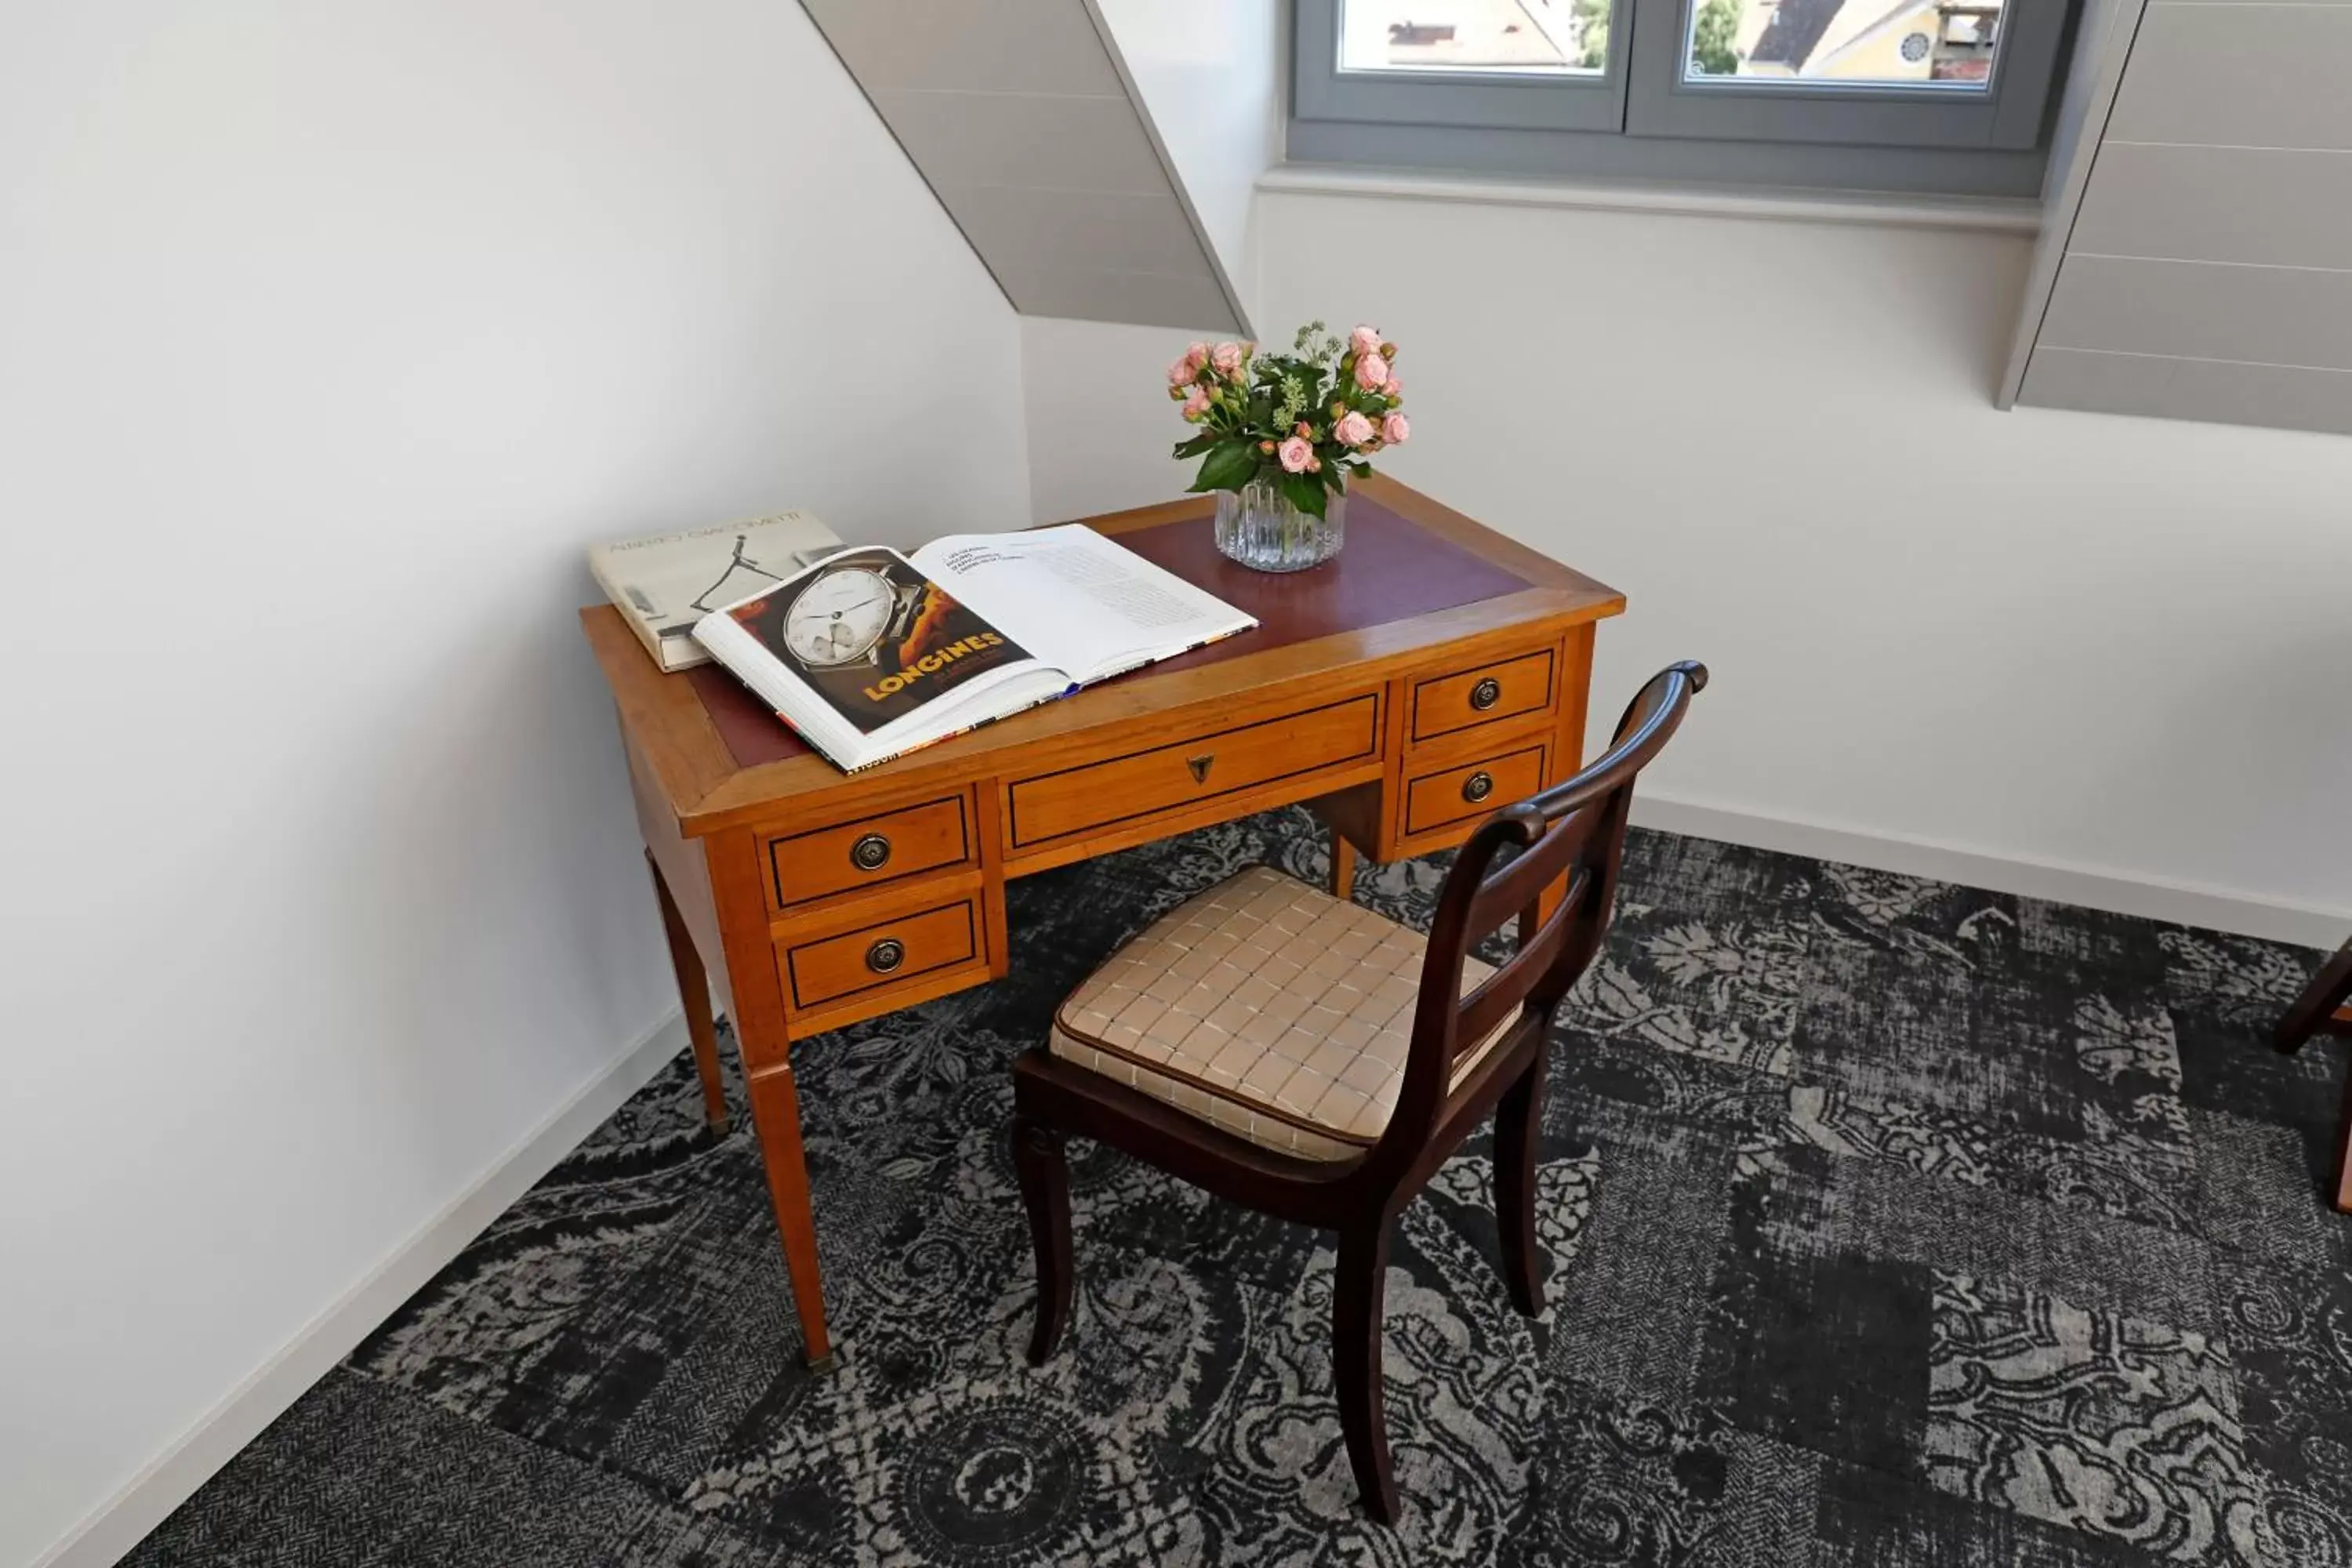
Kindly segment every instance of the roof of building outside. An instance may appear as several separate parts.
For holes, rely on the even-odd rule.
[[[1750,62],[1784,65],[1793,72],[1801,68],[1847,0],[1782,0],[1749,53]]]

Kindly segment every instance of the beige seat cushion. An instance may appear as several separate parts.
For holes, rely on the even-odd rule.
[[[1359,1155],[1377,1142],[1392,1111],[1403,1075],[1425,946],[1423,934],[1266,868],[1255,867],[1186,901],[1124,945],[1062,1004],[1048,1039],[1051,1054],[1113,1079],[1264,1147],[1304,1158],[1335,1160]],[[1456,1084],[1510,1026],[1508,1018],[1456,1062]],[[1489,965],[1465,959],[1465,993],[1491,973]]]

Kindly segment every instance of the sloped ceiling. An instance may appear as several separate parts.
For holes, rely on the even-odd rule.
[[[1245,317],[1109,44],[1085,0],[802,0],[805,8],[1020,313],[1242,334]]]

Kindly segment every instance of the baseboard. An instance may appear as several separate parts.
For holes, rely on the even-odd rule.
[[[1877,833],[1814,821],[1769,816],[1636,790],[1631,818],[1638,826],[2129,915],[2331,951],[2352,935],[2352,911],[2281,902],[2230,889],[2124,875],[2074,864],[2019,858],[1907,836]]]
[[[688,1042],[682,1016],[674,1011],[554,1110],[348,1291],[321,1312],[114,1495],[34,1562],[30,1568],[102,1568],[114,1563],[291,1405],[664,1066]]]

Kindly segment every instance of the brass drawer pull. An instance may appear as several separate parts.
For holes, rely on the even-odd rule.
[[[887,938],[876,942],[869,948],[866,955],[866,963],[868,969],[877,974],[887,974],[898,969],[904,963],[905,948],[898,940]]]
[[[875,871],[887,864],[891,855],[891,843],[886,836],[877,833],[869,833],[856,839],[850,849],[850,860],[859,870]]]
[[[1490,677],[1482,679],[1474,686],[1469,696],[1470,705],[1475,710],[1482,711],[1491,709],[1497,704],[1501,697],[1501,688],[1498,680]]]
[[[1187,759],[1187,766],[1196,784],[1204,784],[1215,759],[1213,752]]]
[[[1470,775],[1464,784],[1462,790],[1463,798],[1467,802],[1474,803],[1483,802],[1492,792],[1494,785],[1493,777],[1488,772],[1482,770]]]

